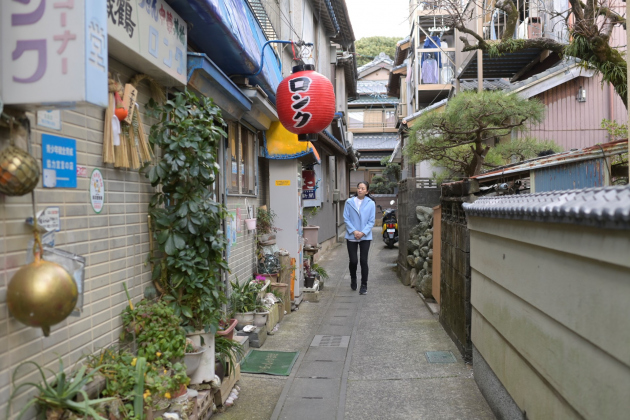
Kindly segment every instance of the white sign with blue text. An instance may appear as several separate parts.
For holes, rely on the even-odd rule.
[[[77,188],[76,153],[76,140],[47,134],[42,134],[42,161],[44,178],[43,183],[44,187],[49,188]]]

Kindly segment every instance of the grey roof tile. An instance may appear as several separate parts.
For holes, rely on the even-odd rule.
[[[473,203],[464,203],[464,208],[468,216],[489,217],[496,218],[582,225],[613,229],[630,229],[630,185],[626,186],[603,187],[564,191],[554,191],[534,194],[487,197],[480,198]]]

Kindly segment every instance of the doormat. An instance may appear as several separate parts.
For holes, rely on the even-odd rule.
[[[281,376],[289,376],[292,368],[298,357],[299,352],[268,351],[250,350],[241,364],[241,372],[259,374],[265,374]]]

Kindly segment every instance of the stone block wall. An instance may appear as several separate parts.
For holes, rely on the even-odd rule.
[[[399,259],[398,257],[400,274],[403,278],[408,275],[407,257],[408,253],[407,246],[407,242],[410,237],[410,231],[418,222],[416,214],[416,206],[422,206],[432,208],[440,203],[441,190],[437,187],[425,188],[418,188],[416,178],[408,178],[403,180],[399,184],[399,190],[397,203],[398,209],[397,213],[399,228]]]

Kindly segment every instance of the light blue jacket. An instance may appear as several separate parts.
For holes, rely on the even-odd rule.
[[[365,236],[361,237],[361,241],[366,240],[372,240],[372,229],[375,223],[375,204],[373,200],[366,196],[363,200],[359,211],[356,206],[354,197],[349,198],[345,203],[344,212],[344,219],[346,226],[346,239],[355,240],[353,232],[357,230],[363,232]]]

